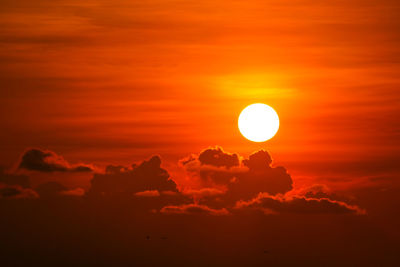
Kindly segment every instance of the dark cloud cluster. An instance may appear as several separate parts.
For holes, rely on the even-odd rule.
[[[48,182],[38,185],[35,189],[35,190],[39,195],[42,198],[48,198],[67,197],[82,196],[86,193],[85,192],[82,188],[77,187],[79,188],[70,189],[63,185],[57,182],[54,181]]]
[[[35,149],[30,149],[25,152],[22,157],[17,170],[7,171],[0,169],[0,197],[10,199],[18,199],[51,198],[65,196],[83,196],[86,192],[81,188],[70,189],[56,181],[52,181],[40,184],[34,188],[32,188],[30,178],[26,172],[21,173],[21,169],[43,172],[87,172],[93,170],[89,167],[84,165],[71,165],[60,156],[53,152]]]
[[[188,205],[170,206],[166,206],[161,209],[160,212],[164,214],[181,214],[200,215],[226,215],[230,214],[228,210],[225,208],[218,209],[214,209],[204,205],[192,204],[186,204]]]
[[[293,182],[290,176],[284,167],[271,167],[272,160],[268,152],[261,150],[249,156],[249,158],[245,159],[240,162],[238,155],[225,152],[219,147],[205,149],[198,156],[194,155],[179,162],[184,167],[188,174],[193,179],[200,178],[204,187],[214,187],[225,188],[228,194],[234,195],[235,198],[252,198],[260,192],[266,192],[271,194],[284,193],[291,190]]]
[[[356,206],[347,204],[347,203],[326,198],[310,198],[303,196],[298,196],[282,195],[272,196],[261,192],[256,198],[248,201],[237,201],[235,208],[238,209],[250,209],[262,211],[267,214],[282,213],[300,213],[304,214],[311,213],[344,213],[365,214],[365,211]]]
[[[293,180],[284,167],[278,166],[272,166],[273,161],[269,153],[264,150],[258,151],[243,159],[238,155],[225,152],[219,147],[206,149],[197,156],[193,155],[180,161],[181,166],[185,169],[189,177],[200,180],[204,188],[193,190],[186,190],[186,195],[191,195],[196,204],[214,209],[226,208],[232,210],[260,210],[268,214],[279,213],[351,213],[362,214],[366,212],[356,206],[349,205],[345,202],[335,199],[327,187],[323,185],[314,185],[309,188],[293,189]]]
[[[218,167],[224,167],[229,168],[240,165],[239,164],[239,158],[237,154],[232,154],[224,152],[221,147],[215,147],[217,148],[207,149],[200,153],[198,157],[198,159],[202,165],[210,165]]]
[[[86,196],[93,199],[104,197],[118,199],[130,199],[138,202],[143,209],[155,211],[165,214],[190,214],[227,215],[245,210],[260,211],[267,214],[284,213],[341,213],[364,214],[365,211],[354,205],[347,204],[345,200],[340,198],[323,185],[313,185],[308,188],[293,188],[293,180],[284,167],[274,166],[270,154],[264,149],[251,154],[248,158],[244,158],[235,153],[227,153],[220,147],[212,147],[179,161],[179,165],[187,175],[186,179],[178,185],[165,169],[161,168],[161,157],[155,156],[138,164],[130,166],[112,165],[107,166],[104,172],[93,174],[90,187],[87,192],[82,188],[69,188],[55,180],[40,184],[35,188],[30,188],[29,178],[24,174],[0,172],[0,198],[42,198],[49,199]],[[93,169],[85,165],[71,165],[62,157],[53,152],[45,150],[31,149],[24,153],[18,168],[43,172],[87,172]]]
[[[35,191],[30,188],[24,188],[20,186],[16,185],[10,185],[0,184],[0,198],[5,199],[34,199],[39,197],[39,196]]]
[[[275,167],[271,167],[272,160],[268,152],[261,150],[251,155],[248,158],[243,160],[243,165],[248,168],[248,171],[239,174],[237,182],[232,184],[231,191],[236,194],[241,198],[246,198],[254,196],[254,193],[265,192],[272,194],[285,193],[293,189],[293,182],[291,177],[287,172],[285,168],[281,166]]]
[[[30,149],[25,152],[22,157],[19,166],[20,169],[24,169],[29,170],[43,172],[89,172],[93,170],[91,166],[81,164],[79,165],[72,165],[61,156],[52,151],[46,150],[34,149]]]
[[[146,192],[150,195],[149,191],[163,191],[178,192],[176,184],[169,176],[168,172],[161,167],[161,159],[157,156],[153,156],[152,158],[137,165],[133,165],[130,168],[121,166],[107,166],[105,174],[96,173],[91,181],[91,187],[88,194],[93,195],[109,195],[121,193],[136,194],[140,192]]]
[[[38,194],[30,188],[30,181],[28,176],[19,174],[9,173],[0,168],[0,198],[12,199],[33,198],[37,198]]]
[[[0,169],[0,184],[11,185],[11,186],[16,185],[26,188],[30,187],[30,181],[28,176],[26,175],[20,174],[8,173],[2,169]]]
[[[81,188],[70,189],[55,181],[51,181],[46,183],[40,184],[35,188],[31,188],[30,186],[22,186],[18,184],[8,183],[10,184],[0,183],[0,198],[7,199],[25,199],[48,198],[68,197],[77,196],[83,196],[86,192]],[[10,178],[13,175],[9,175]],[[20,177],[17,174],[16,177]]]

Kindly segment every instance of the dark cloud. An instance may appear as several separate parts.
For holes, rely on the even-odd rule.
[[[183,166],[188,174],[193,179],[200,179],[204,187],[216,187],[220,189],[225,189],[227,193],[232,198],[251,198],[262,192],[266,192],[272,194],[285,193],[291,190],[293,181],[284,167],[271,167],[272,160],[268,152],[261,150],[249,156],[249,158],[240,162],[238,155],[225,152],[219,147],[206,149],[197,156],[193,155],[180,161],[181,166]]]
[[[70,189],[59,183],[54,181],[50,181],[52,182],[48,182],[38,185],[35,189],[41,198],[52,198],[66,196],[83,196],[86,192],[81,188]]]
[[[325,185],[318,184],[305,188],[293,188],[293,180],[284,167],[276,167],[272,166],[273,161],[269,153],[264,150],[257,151],[244,160],[239,155],[224,152],[222,148],[217,147],[204,150],[198,156],[194,155],[180,161],[190,179],[196,179],[200,181],[201,187],[193,189],[187,188],[182,193],[191,197],[196,206],[207,207],[214,210],[225,209],[241,210],[245,209],[260,210],[266,213],[345,213],[362,214],[366,212],[357,206],[348,204],[348,199],[333,192]],[[171,207],[171,212],[188,214],[183,207]]]
[[[261,150],[259,151],[254,153],[249,156],[249,159],[247,159],[243,160],[243,164],[252,170],[257,170],[261,169],[262,170],[269,167],[272,163],[272,159],[268,152],[263,150]]]
[[[237,201],[235,208],[238,209],[252,209],[259,210],[267,214],[280,213],[342,213],[365,214],[365,211],[361,209],[357,206],[349,205],[347,203],[340,201],[332,200],[328,198],[309,198],[304,196],[282,195],[272,196],[261,192],[256,198],[248,201]]]
[[[10,172],[6,172],[4,169],[0,168],[0,198],[13,199],[18,199],[35,198],[39,197],[35,191],[30,188],[30,182],[29,177],[25,175],[12,173]]]
[[[18,185],[12,185],[0,184],[0,198],[13,199],[32,199],[37,198],[39,197],[37,193],[33,190],[29,188],[24,188]]]
[[[138,192],[134,194],[135,196],[142,197],[158,197],[160,196],[160,192],[157,190],[145,190],[147,191]]]
[[[29,188],[30,186],[30,181],[28,176],[19,174],[8,173],[6,172],[2,169],[0,169],[0,183],[2,183],[8,185],[18,185],[24,188]]]
[[[318,184],[309,187],[293,189],[293,180],[284,167],[272,165],[273,161],[269,153],[264,150],[257,151],[246,158],[241,158],[238,154],[225,152],[221,147],[213,147],[202,151],[199,155],[194,154],[180,161],[180,165],[186,172],[188,185],[181,184],[178,191],[178,186],[165,169],[161,168],[161,160],[159,156],[154,156],[140,163],[131,166],[113,165],[106,166],[104,173],[94,173],[87,196],[113,197],[119,196],[115,199],[130,199],[140,204],[143,210],[158,210],[164,214],[197,214],[226,215],[233,211],[246,210],[257,210],[266,213],[343,213],[364,214],[363,210],[354,205],[350,205],[345,198],[341,198],[324,185]],[[84,196],[86,191],[81,188],[69,188],[54,180],[39,185],[34,189],[24,190],[22,186],[29,187],[29,180],[27,176],[21,175],[7,174],[1,171],[0,182],[7,184],[1,187],[1,198],[20,198],[25,197],[58,198],[68,196]],[[54,152],[35,149],[31,149],[24,154],[20,163],[20,168],[45,172],[75,172],[92,170],[89,167],[82,165],[72,165]]]
[[[188,205],[172,206],[166,206],[161,209],[160,212],[164,214],[184,214],[197,215],[195,214],[202,215],[226,215],[230,214],[228,210],[224,208],[220,209],[213,209],[203,205],[191,204],[186,204]]]
[[[57,182],[53,181],[54,182],[49,182],[41,184],[36,187],[36,190],[40,196],[41,197],[52,197],[59,196],[61,192],[65,191],[68,189],[66,187]]]
[[[196,199],[197,198],[212,197],[225,194],[226,192],[222,190],[220,190],[216,188],[202,188],[200,189],[189,189],[182,192],[183,194],[191,196]]]
[[[192,181],[198,178],[205,187],[209,187],[217,185],[224,185],[228,184],[238,170],[237,170],[240,166],[239,158],[237,154],[232,154],[225,152],[222,148],[218,147],[214,147],[203,150],[198,156],[194,154],[190,156],[179,161],[179,164],[188,172],[190,177]]]
[[[297,190],[297,194],[309,198],[328,198],[338,200],[335,198],[337,198],[335,194],[328,188],[328,186],[321,184],[315,184],[305,188],[301,188],[300,190]]]
[[[159,191],[165,191],[178,192],[175,182],[170,178],[168,172],[161,167],[161,159],[157,156],[153,156],[152,158],[138,165],[134,165],[130,168],[121,166],[107,166],[105,174],[95,174],[91,182],[91,187],[88,194],[93,195],[109,195],[121,193],[134,194],[139,192],[152,191],[156,190]]]
[[[74,188],[76,189],[71,189],[62,191],[61,190],[60,195],[65,196],[73,196],[77,197],[84,196],[85,194],[85,190],[81,188]]]
[[[206,149],[199,154],[198,159],[202,165],[210,165],[218,167],[224,167],[229,168],[235,166],[239,166],[239,158],[237,154],[232,154],[224,152],[221,147],[218,147],[214,148]]]
[[[47,150],[33,149],[29,149],[31,150],[26,151],[22,157],[19,167],[20,169],[24,169],[43,172],[89,172],[93,170],[92,168],[86,165],[72,165],[68,162],[62,157],[51,151]]]
[[[280,193],[285,193],[293,189],[293,182],[291,177],[287,172],[285,168],[281,166],[275,167],[271,167],[272,161],[271,157],[267,151],[261,150],[250,155],[248,159],[244,159],[242,163],[248,168],[248,171],[240,173],[237,176],[238,180],[234,183],[230,183],[230,192],[240,198],[248,198],[253,196],[260,192],[266,192],[274,195]]]

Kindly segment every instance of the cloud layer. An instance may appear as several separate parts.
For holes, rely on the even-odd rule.
[[[285,193],[291,190],[293,182],[291,177],[284,167],[271,167],[272,159],[268,152],[261,150],[250,155],[248,159],[240,161],[240,157],[236,154],[232,154],[224,151],[219,147],[209,148],[203,151],[198,155],[193,155],[180,161],[180,163],[187,173],[190,179],[200,179],[202,186],[216,188],[227,191],[228,194],[233,194],[235,198],[252,198],[260,192],[266,192],[272,194]]]
[[[0,184],[0,199],[34,199],[39,197],[39,195],[33,190],[29,188],[24,188],[20,186],[16,185],[8,185]]]
[[[76,165],[72,165],[61,156],[58,155],[54,152],[47,150],[34,149],[30,149],[25,152],[22,157],[19,166],[20,169],[24,169],[28,170],[44,172],[89,172],[93,170],[90,166],[81,164]]]
[[[228,210],[224,208],[220,209],[214,209],[210,208],[207,206],[203,205],[191,204],[186,204],[188,205],[172,206],[166,206],[161,209],[160,212],[164,214],[180,214],[201,215],[227,215],[229,214]]]
[[[257,151],[247,158],[243,158],[236,154],[225,152],[220,146],[206,149],[197,155],[192,155],[180,161],[181,165],[185,170],[189,178],[200,180],[201,188],[185,190],[184,193],[191,196],[196,204],[200,207],[208,207],[212,209],[226,209],[236,212],[240,210],[260,210],[267,214],[286,213],[346,213],[362,214],[366,212],[354,205],[349,205],[345,202],[333,199],[333,195],[325,185],[314,185],[308,188],[293,188],[293,180],[284,167],[280,166],[274,167],[270,154],[264,150]],[[169,207],[170,210],[178,210],[183,214],[186,207]]]
[[[0,172],[0,197],[12,199],[25,198],[38,198],[93,197],[122,198],[138,201],[143,209],[150,211],[157,211],[162,214],[211,215],[228,215],[246,210],[251,211],[260,211],[266,214],[291,213],[298,213],[365,214],[364,210],[355,205],[349,205],[345,198],[341,198],[324,185],[317,184],[306,188],[293,188],[293,179],[283,166],[273,166],[273,161],[268,151],[262,150],[253,153],[247,158],[242,157],[236,153],[225,152],[221,147],[210,147],[197,154],[193,154],[179,161],[178,166],[183,169],[187,179],[178,185],[165,169],[161,168],[161,160],[160,156],[154,156],[138,164],[134,164],[130,166],[110,165],[105,168],[104,172],[93,173],[90,187],[86,192],[82,187],[69,188],[55,179],[41,184],[34,188],[30,187],[29,177],[24,174]],[[62,172],[90,172],[92,168],[86,165],[72,165],[61,156],[49,150],[30,149],[24,153],[19,164],[19,168],[43,173]]]
[[[345,202],[333,200],[326,198],[309,198],[302,196],[292,196],[282,195],[272,196],[261,192],[257,197],[249,201],[237,201],[235,208],[238,209],[246,209],[259,210],[267,214],[282,213],[337,213],[339,214],[344,213],[365,214],[365,211],[356,206],[346,204]]]
[[[158,190],[159,191],[166,191],[177,192],[176,183],[169,177],[169,173],[165,169],[161,168],[161,160],[159,156],[154,156],[138,165],[132,165],[132,167],[114,166],[111,165],[106,168],[106,172],[103,174],[95,173],[91,183],[91,187],[88,193],[92,195],[109,195],[121,193],[134,194],[141,192]]]

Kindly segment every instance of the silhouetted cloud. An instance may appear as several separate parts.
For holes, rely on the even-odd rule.
[[[240,170],[240,163],[239,158],[237,154],[231,154],[226,152],[220,147],[214,147],[203,150],[199,155],[193,154],[179,161],[180,166],[184,168],[189,175],[191,179],[200,179],[200,180],[204,187],[222,186],[226,186],[231,180]]]
[[[239,158],[237,154],[231,154],[223,151],[221,147],[216,147],[214,148],[210,148],[203,151],[199,154],[198,159],[202,165],[212,165],[218,167],[224,167],[229,168],[235,166],[239,166]]]
[[[74,188],[76,189],[72,189],[61,191],[59,194],[63,196],[73,196],[77,197],[84,196],[85,194],[85,190],[81,188]]]
[[[251,209],[260,210],[267,214],[276,213],[344,213],[365,214],[365,211],[361,209],[357,206],[351,205],[341,201],[332,200],[328,198],[310,198],[303,196],[278,195],[274,196],[265,193],[261,193],[255,198],[248,201],[237,201],[235,208],[238,209]]]
[[[365,211],[334,194],[327,186],[320,184],[315,184],[309,187],[293,189],[291,176],[287,172],[285,168],[272,166],[273,161],[269,153],[264,150],[257,151],[246,158],[241,157],[236,153],[225,152],[221,147],[213,147],[179,161],[179,165],[184,168],[190,185],[180,185],[179,190],[177,185],[166,170],[161,167],[161,160],[159,156],[154,156],[140,163],[131,166],[113,165],[106,166],[104,173],[94,173],[91,182],[91,186],[87,193],[88,196],[125,196],[140,204],[143,210],[158,210],[164,214],[197,214],[226,215],[238,210],[256,210],[268,213],[342,213],[364,214]],[[28,176],[5,173],[0,171],[1,198],[43,198],[80,197],[85,195],[85,190],[79,187],[71,189],[55,180],[38,185],[34,190],[29,188],[29,180]],[[72,165],[54,152],[32,149],[24,153],[19,167],[25,169],[46,172],[75,172],[92,170],[84,165]]]
[[[137,192],[133,195],[140,197],[158,197],[160,196],[160,192],[157,190],[145,190],[147,191]]]
[[[41,184],[40,185],[36,187],[36,190],[41,197],[52,197],[57,196],[61,193],[60,192],[67,190],[67,188],[59,183],[52,181],[54,182],[49,182]]]
[[[72,165],[68,162],[61,156],[51,151],[47,150],[33,149],[29,149],[31,150],[26,151],[22,157],[19,167],[20,169],[24,169],[43,172],[89,172],[93,170],[90,166],[79,164],[81,165]]]
[[[168,214],[189,214],[193,215],[197,214],[202,215],[206,214],[207,215],[226,215],[230,214],[228,210],[224,208],[220,209],[213,209],[208,207],[204,205],[191,204],[187,204],[187,205],[174,206],[172,205],[163,207],[160,211],[161,213]]]
[[[200,189],[192,189],[186,190],[182,192],[183,194],[191,196],[195,198],[211,197],[225,194],[226,192],[222,190],[220,190],[216,188],[202,188]]]
[[[298,196],[299,195],[309,198],[328,198],[333,199],[334,195],[328,187],[328,186],[321,184],[313,184],[313,185],[306,187],[301,188],[296,190],[295,192]]]
[[[169,178],[168,172],[161,167],[161,159],[157,156],[153,156],[152,158],[138,165],[134,165],[130,168],[121,166],[107,166],[105,174],[100,174],[96,173],[91,181],[91,187],[88,194],[100,195],[104,194],[106,195],[122,193],[134,194],[140,192],[157,190],[160,191],[167,191],[178,192],[175,182]]]
[[[24,188],[18,185],[12,185],[0,184],[0,198],[15,199],[31,199],[38,198],[39,196],[35,191],[30,188]]]
[[[241,198],[249,198],[260,192],[265,192],[272,194],[285,193],[293,189],[293,182],[291,177],[287,172],[285,168],[281,166],[275,167],[271,167],[272,161],[271,157],[267,151],[261,150],[250,155],[248,159],[244,159],[242,163],[248,168],[247,172],[240,173],[237,175],[238,179],[235,183],[230,183],[230,192],[231,192]]]
[[[201,188],[186,188],[182,193],[191,197],[196,207],[206,207],[213,210],[225,209],[229,210],[252,209],[260,210],[266,213],[347,213],[362,214],[366,212],[355,205],[349,204],[332,192],[324,185],[317,184],[306,188],[293,188],[293,180],[284,167],[272,167],[273,161],[269,153],[264,150],[257,151],[244,159],[237,154],[224,152],[221,147],[207,148],[198,155],[193,154],[179,162],[186,172],[189,179],[200,180]],[[169,208],[171,212],[186,213],[185,205],[178,207],[174,206]]]
[[[2,183],[8,185],[18,185],[24,188],[29,188],[30,186],[30,181],[28,176],[26,175],[17,174],[9,173],[6,172],[2,169],[0,169],[0,183]]]
[[[204,187],[214,187],[225,190],[228,194],[233,194],[235,198],[252,198],[260,192],[266,192],[272,194],[284,193],[292,190],[292,179],[284,167],[271,167],[272,160],[268,152],[261,150],[249,156],[250,158],[239,161],[240,157],[236,154],[232,154],[225,152],[219,146],[214,148],[209,148],[203,151],[198,155],[193,155],[180,161],[180,165],[184,167],[189,177],[193,179],[200,179]]]
[[[57,182],[53,181],[49,182],[48,182],[38,185],[35,189],[41,198],[52,198],[66,196],[82,196],[86,193],[85,192],[82,188],[78,188],[70,189],[63,185]]]

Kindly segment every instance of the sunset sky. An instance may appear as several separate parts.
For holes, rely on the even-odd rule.
[[[0,0],[0,144],[1,177],[29,176],[30,186],[21,193],[42,198],[39,185],[49,181],[59,183],[65,195],[87,195],[108,186],[100,181],[109,174],[120,178],[132,170],[127,167],[118,174],[105,168],[110,165],[123,166],[149,161],[149,166],[157,166],[157,160],[149,160],[156,155],[160,157],[161,168],[167,172],[175,184],[171,188],[180,194],[192,197],[193,203],[160,206],[158,213],[186,210],[187,205],[199,205],[212,215],[226,215],[236,208],[253,207],[258,198],[284,202],[316,185],[328,188],[332,195],[329,203],[358,214],[354,220],[374,220],[370,229],[380,229],[387,239],[375,237],[370,239],[391,242],[400,236],[395,226],[400,220],[399,216],[392,217],[398,207],[400,188],[400,2],[396,0],[317,1],[313,0],[184,1],[148,0],[139,1],[117,0]],[[231,188],[233,181],[212,180],[222,173],[233,179],[259,179],[252,176],[251,155],[260,150],[268,151],[272,158],[272,167],[284,166],[294,187],[272,190],[267,183],[264,191],[255,191],[245,199],[243,189],[263,188],[263,184],[246,184],[240,189]],[[274,108],[280,117],[280,128],[275,137],[265,143],[247,141],[239,132],[237,122],[240,112],[251,103],[265,103]],[[204,163],[200,155],[207,150],[227,158],[237,157],[239,161],[231,167],[222,163]],[[206,201],[202,190],[227,195],[227,204],[213,206]],[[137,196],[171,191],[166,183],[164,187],[132,192]],[[144,168],[134,175],[153,175],[151,171]],[[9,186],[5,178],[0,178],[0,188]],[[369,226],[353,223],[371,234]],[[278,169],[271,168],[278,178],[282,176]],[[2,209],[12,210],[11,206],[2,205]],[[204,171],[209,176],[204,184]],[[167,216],[167,221],[172,224],[173,218]],[[202,218],[208,226],[214,224]],[[229,202],[235,196],[235,204]]]

